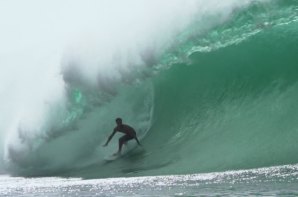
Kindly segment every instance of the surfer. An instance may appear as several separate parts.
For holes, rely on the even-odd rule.
[[[125,144],[130,140],[135,139],[140,147],[141,145],[137,137],[136,138],[136,133],[134,129],[131,126],[123,124],[121,118],[117,118],[116,121],[117,126],[114,128],[113,132],[109,137],[106,143],[103,145],[104,147],[107,146],[110,141],[113,137],[117,131],[126,134],[120,138],[119,139],[119,148],[117,153],[114,155],[121,154],[121,152],[123,144]]]

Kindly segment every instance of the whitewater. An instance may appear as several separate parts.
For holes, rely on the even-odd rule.
[[[55,1],[41,2],[36,0],[22,1],[0,1],[0,137],[0,196],[32,196],[36,195],[57,196],[93,196],[163,196],[270,195],[297,196],[298,130],[298,92],[298,0],[245,0],[205,1],[201,0],[147,1],[143,0],[111,1]],[[115,120],[118,116],[135,128],[143,146],[138,148],[135,142],[130,142],[125,146],[123,156],[111,162],[104,159],[117,151],[120,134],[116,134],[108,147],[102,147],[115,126]]]

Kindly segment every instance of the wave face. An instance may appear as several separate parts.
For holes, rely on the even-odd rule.
[[[38,127],[33,129],[23,124],[16,124],[14,135],[10,135],[5,145],[5,168],[8,173],[29,176],[58,175],[62,176],[99,177],[141,175],[182,174],[253,168],[297,163],[298,113],[297,101],[298,97],[298,5],[297,1],[268,1],[264,2],[248,1],[245,5],[229,5],[231,11],[226,15],[219,11],[216,15],[205,15],[199,20],[192,20],[170,30],[176,33],[170,33],[171,41],[154,40],[163,43],[155,47],[135,48],[131,46],[119,48],[120,51],[131,50],[124,57],[122,52],[110,54],[111,48],[122,46],[123,42],[119,42],[105,51],[100,51],[106,56],[112,56],[112,59],[90,59],[94,55],[86,54],[67,53],[63,59],[62,74],[63,99],[51,103]],[[135,148],[135,142],[128,145],[122,158],[111,162],[107,162],[103,159],[117,150],[117,138],[121,135],[116,135],[107,148],[101,147],[114,126],[115,117],[123,117],[124,121],[136,128],[144,148]],[[98,64],[113,64],[115,67],[99,68]],[[89,69],[83,67],[91,65]]]

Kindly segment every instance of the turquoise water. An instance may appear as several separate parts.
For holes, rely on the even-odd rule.
[[[31,191],[38,195],[76,195],[85,196],[97,194],[105,196],[118,195],[124,196],[133,195],[150,196],[173,195],[178,196],[253,195],[284,196],[297,195],[297,186],[298,140],[298,102],[298,2],[294,0],[288,1],[270,1],[263,3],[254,2],[244,9],[235,9],[229,19],[206,29],[199,28],[205,23],[195,20],[175,36],[175,42],[170,44],[159,55],[153,52],[142,56],[144,65],[134,68],[133,71],[121,70],[123,76],[116,80],[103,82],[98,74],[98,85],[90,86],[76,72],[77,62],[69,61],[61,72],[65,85],[66,105],[56,104],[46,117],[40,133],[32,136],[26,135],[26,130],[19,129],[19,136],[23,149],[18,146],[8,146],[6,154],[8,158],[3,172],[16,177],[0,177],[1,189],[8,196],[30,196]],[[114,127],[114,117],[122,117],[125,122],[135,127],[144,148],[136,147],[134,142],[126,146],[122,157],[112,162],[104,159],[117,150],[117,138],[121,135],[116,135],[107,149],[101,146]],[[41,177],[75,177],[69,179]],[[132,177],[126,178],[109,179],[112,177]],[[13,185],[16,180],[21,185]],[[18,177],[36,177],[22,179]],[[48,186],[40,185],[42,181]],[[204,20],[215,20],[211,17]]]

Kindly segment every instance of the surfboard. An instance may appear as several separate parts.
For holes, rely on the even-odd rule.
[[[113,155],[109,155],[104,158],[104,160],[108,161],[112,161],[117,159],[121,157],[123,155],[119,154],[111,154]]]
[[[142,149],[144,148],[141,146],[139,146],[136,144],[131,145],[125,144],[125,147],[121,154],[115,154],[115,153],[111,155],[106,155],[108,156],[104,157],[104,160],[108,162],[113,161],[121,157],[126,155],[126,157],[128,153],[134,150],[138,147],[140,147]]]

